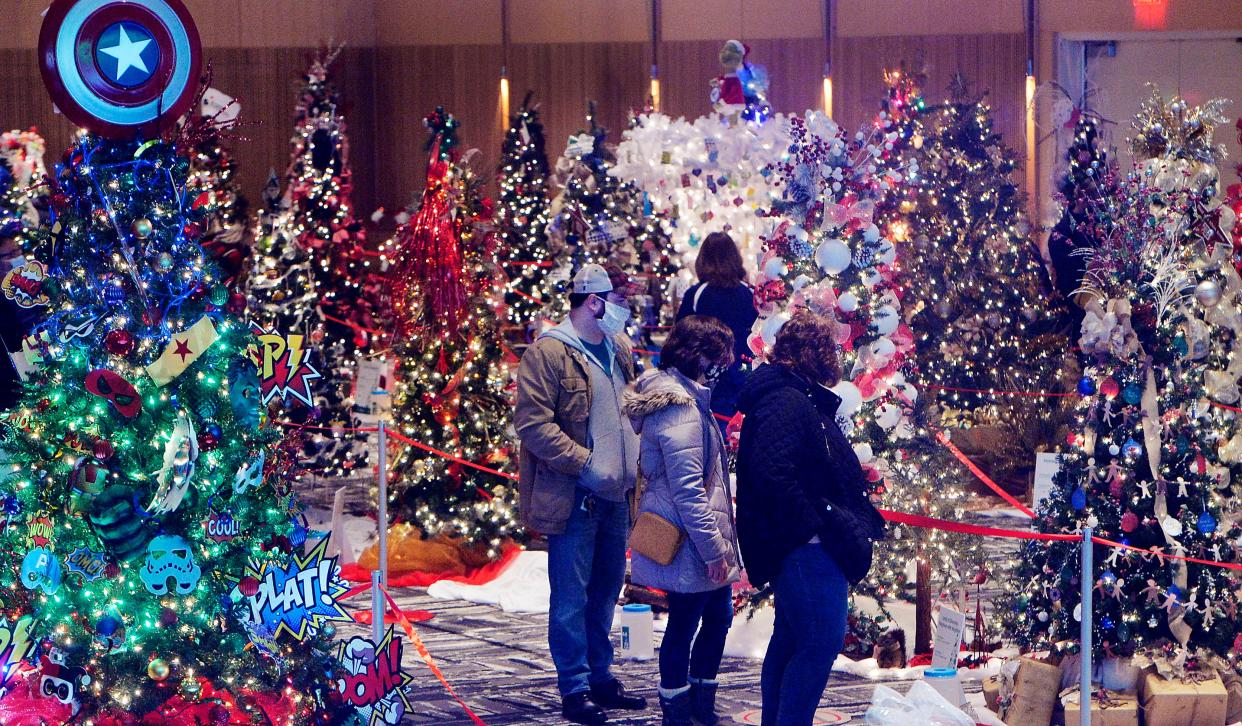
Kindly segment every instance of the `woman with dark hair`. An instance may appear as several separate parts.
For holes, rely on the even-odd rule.
[[[840,369],[831,320],[807,311],[799,311],[778,332],[768,363],[759,367],[748,379],[740,396],[740,409],[744,415],[737,465],[738,487],[737,514],[738,533],[750,582],[758,588],[771,583],[774,591],[775,627],[764,660],[761,678],[763,726],[809,726],[845,637],[848,585],[862,580],[870,566],[872,541],[883,535],[883,521],[868,499],[865,478],[856,454],[835,420],[841,400],[829,387],[838,383]]]
[[[624,398],[624,409],[641,438],[639,467],[644,483],[631,542],[633,583],[664,590],[668,594],[669,618],[660,653],[660,698],[664,726],[690,726],[692,717],[703,726],[715,726],[719,719],[715,713],[716,677],[733,614],[731,583],[740,578],[740,560],[735,537],[726,450],[720,429],[714,424],[709,406],[710,390],[733,361],[733,336],[717,319],[693,315],[676,323],[661,353],[659,368],[644,373]]]
[[[688,290],[683,299],[677,315],[678,321],[689,315],[703,315],[718,319],[733,332],[735,362],[712,391],[711,410],[729,419],[737,412],[737,398],[743,384],[751,351],[747,348],[747,339],[757,316],[751,287],[745,283],[746,274],[742,258],[734,241],[727,233],[717,232],[709,235],[701,245],[695,264],[695,272],[700,282]],[[723,427],[726,422],[718,421]]]

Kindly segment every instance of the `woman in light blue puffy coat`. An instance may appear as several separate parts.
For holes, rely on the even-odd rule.
[[[740,558],[736,542],[726,448],[710,409],[711,387],[733,361],[733,339],[730,330],[713,317],[689,316],[678,322],[661,352],[659,368],[643,374],[624,398],[624,409],[641,437],[639,465],[644,483],[638,513],[650,512],[679,528],[686,536],[672,561],[665,566],[632,551],[631,581],[668,592],[669,620],[660,651],[660,699],[665,726],[716,725],[720,719],[715,713],[716,677],[733,614],[731,584],[740,578]]]

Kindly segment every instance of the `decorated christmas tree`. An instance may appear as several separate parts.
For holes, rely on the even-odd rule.
[[[1076,534],[1086,524],[1113,546],[1095,545],[1093,641],[1099,654],[1128,657],[1178,672],[1195,664],[1209,669],[1225,665],[1217,656],[1234,657],[1238,646],[1237,583],[1229,570],[1180,558],[1237,563],[1239,529],[1228,516],[1236,509],[1233,482],[1242,461],[1242,440],[1232,406],[1239,404],[1237,343],[1242,325],[1242,282],[1230,261],[1233,212],[1218,201],[1220,150],[1212,145],[1213,128],[1223,120],[1221,100],[1195,108],[1178,98],[1167,101],[1153,93],[1133,123],[1131,145],[1138,163],[1124,180],[1103,179],[1096,188],[1115,192],[1090,195],[1083,214],[1098,244],[1088,263],[1083,289],[1087,299],[1079,343],[1084,360],[1077,417],[1052,490],[1039,509],[1039,531]],[[1013,613],[1014,629],[1024,646],[1060,648],[1077,637],[1079,626],[1079,543],[1039,542],[1026,547]]]
[[[1072,135],[1064,159],[1064,169],[1059,178],[1058,193],[1062,215],[1049,234],[1048,248],[1054,276],[1055,288],[1075,329],[1082,321],[1082,310],[1076,303],[1075,297],[1086,271],[1087,259],[1097,244],[1091,233],[1088,211],[1093,199],[1113,192],[1098,188],[1105,178],[1116,181],[1116,169],[1110,169],[1110,158],[1101,136],[1100,121],[1090,113],[1079,112],[1076,120],[1072,120]]]
[[[306,335],[315,330],[318,322],[315,307],[317,298],[313,276],[311,252],[300,245],[292,231],[289,210],[283,205],[278,179],[272,174],[262,194],[263,205],[256,216],[254,238],[247,293],[249,316],[265,329]]]
[[[8,465],[0,475],[0,495],[5,513],[2,624],[6,641],[0,720],[6,723],[338,723],[361,694],[340,692],[347,669],[332,656],[332,622],[349,619],[338,599],[346,589],[322,543],[303,552],[307,532],[288,478],[288,451],[274,446],[282,434],[266,422],[265,401],[310,377],[298,340],[254,334],[237,315],[221,272],[184,230],[203,221],[188,195],[189,153],[216,132],[211,126],[191,122],[165,139],[158,135],[192,103],[198,74],[197,42],[170,45],[146,27],[149,17],[138,3],[114,3],[117,24],[81,37],[60,32],[75,0],[56,0],[46,16],[39,57],[54,100],[70,119],[93,130],[74,141],[51,177],[52,221],[28,240],[27,251],[49,270],[39,289],[49,298],[49,317],[40,329],[41,358],[17,408],[5,418]],[[123,83],[172,101],[133,109],[99,102],[86,109],[64,88],[56,45],[88,41],[92,58],[119,55],[116,63],[100,60],[101,79],[115,94]],[[179,71],[158,77],[151,59],[135,64],[145,48],[158,46],[161,59]],[[175,33],[195,37],[188,13],[177,3]]]
[[[491,205],[481,192],[483,182],[457,154],[457,122],[440,108],[426,120],[433,136],[425,190],[417,213],[397,232],[392,284],[397,335],[394,351],[399,361],[394,409],[395,435],[419,444],[403,447],[391,466],[391,489],[397,517],[416,526],[420,535],[471,543],[488,557],[497,557],[505,540],[516,533],[515,511],[516,492],[510,480],[497,472],[512,472],[515,451],[511,430],[511,367],[517,362],[503,345],[499,328],[503,313]]]
[[[556,163],[556,175],[560,191],[551,206],[552,219],[548,231],[551,253],[556,263],[551,276],[556,288],[544,317],[554,320],[562,319],[567,311],[564,293],[574,270],[589,262],[602,263],[612,262],[626,268],[635,261],[637,255],[630,235],[631,229],[640,224],[634,196],[623,181],[608,173],[617,160],[607,141],[607,131],[595,121],[595,102],[590,102],[586,119],[587,129],[570,137],[565,152]]]
[[[235,100],[213,88],[205,88],[197,107],[198,114],[217,126],[219,131],[190,150],[191,168],[187,186],[195,207],[203,208],[201,220],[198,225],[200,243],[220,269],[229,288],[236,289],[243,283],[243,269],[250,254],[248,233],[249,209],[247,201],[241,194],[235,178],[236,164],[224,137],[233,135],[240,109]],[[210,69],[204,83],[210,83]]]
[[[637,343],[645,344],[650,332],[659,324],[669,322],[675,309],[670,303],[677,266],[672,242],[665,228],[669,224],[665,213],[657,211],[645,192],[613,172],[617,159],[614,149],[607,142],[607,130],[596,123],[595,104],[591,101],[586,120],[588,130],[570,137],[565,153],[557,162],[556,171],[561,191],[552,204],[553,219],[549,229],[550,246],[556,263],[552,276],[557,291],[543,315],[547,320],[560,320],[568,313],[565,291],[572,272],[588,262],[617,265],[628,272],[645,290],[644,294],[631,296],[629,304],[636,309],[630,333]]]
[[[523,328],[537,319],[550,296],[547,281],[552,263],[548,249],[547,226],[549,220],[547,191],[549,170],[544,134],[537,107],[531,105],[532,93],[528,93],[518,111],[512,118],[504,139],[501,164],[498,175],[499,201],[496,211],[496,222],[500,235],[501,262],[509,279],[505,300],[508,310],[508,321]]]
[[[909,148],[910,155],[918,161],[918,173],[896,210],[906,218],[889,221],[908,239],[903,264],[906,288],[919,292],[907,316],[915,336],[921,379],[924,388],[947,414],[961,411],[967,422],[991,422],[1002,418],[994,396],[963,390],[1029,390],[1040,369],[1056,370],[1057,345],[1033,344],[1038,324],[1048,316],[1044,308],[1049,293],[1047,275],[1021,212],[1022,200],[1015,176],[1018,160],[993,129],[990,108],[979,96],[971,95],[960,77],[951,85],[949,102],[919,111]]]
[[[46,173],[44,158],[45,143],[36,128],[25,131],[14,130],[0,134],[0,238],[24,236],[26,231],[38,226],[40,219],[39,207],[45,206],[46,188],[42,183]]]

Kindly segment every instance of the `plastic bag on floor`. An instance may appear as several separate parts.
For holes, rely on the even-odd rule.
[[[865,723],[871,726],[909,726],[914,723],[923,726],[975,726],[975,720],[953,705],[924,681],[915,681],[905,696],[884,685],[876,685],[871,704],[865,715]]]

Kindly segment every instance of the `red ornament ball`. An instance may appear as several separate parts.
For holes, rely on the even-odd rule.
[[[241,579],[238,584],[238,590],[243,596],[252,597],[258,592],[260,584],[258,579],[253,577],[248,576]]]
[[[135,338],[129,331],[121,329],[115,329],[107,333],[104,338],[104,345],[106,350],[111,354],[117,356],[128,356],[134,351],[136,343]]]
[[[159,324],[163,318],[163,313],[161,309],[155,306],[151,306],[142,313],[142,319],[144,323],[149,326],[154,326]]]
[[[103,460],[110,458],[115,452],[115,447],[109,440],[100,439],[94,442],[93,453],[96,458]]]
[[[226,308],[228,312],[236,315],[244,312],[247,305],[247,300],[245,295],[240,293],[233,293],[229,298]]]
[[[1138,516],[1132,511],[1127,511],[1122,516],[1120,520],[1120,527],[1122,531],[1127,533],[1132,532],[1137,528],[1139,523]]]
[[[211,432],[203,431],[198,434],[197,439],[200,451],[208,452],[217,448],[220,441],[218,436]]]
[[[178,617],[175,611],[166,607],[161,610],[159,616],[159,622],[162,627],[170,628],[176,625],[178,621]]]
[[[108,562],[105,567],[105,577],[112,579],[116,578],[120,573],[120,566],[115,562]]]
[[[1100,384],[1099,389],[1102,394],[1111,399],[1118,395],[1120,391],[1120,385],[1114,378],[1108,377]]]

